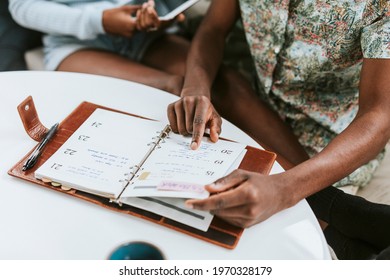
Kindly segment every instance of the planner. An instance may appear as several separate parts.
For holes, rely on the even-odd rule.
[[[61,123],[57,132],[33,168],[24,172],[21,169],[29,153],[10,170],[9,174],[32,182],[100,205],[106,208],[149,220],[215,244],[231,249],[236,246],[243,229],[230,225],[207,212],[186,208],[184,202],[188,198],[203,199],[210,195],[203,187],[208,184],[238,168],[268,174],[275,159],[275,154],[221,138],[217,143],[210,142],[205,136],[200,147],[194,151],[189,148],[191,138],[173,133],[167,124],[86,102],[84,102]],[[39,138],[32,133],[30,116],[23,116],[26,112],[19,110],[27,132],[37,140],[44,134],[41,130]],[[36,110],[31,97],[22,104],[30,103],[30,108]],[[35,119],[39,120],[36,114]]]
[[[210,196],[203,186],[214,181],[227,174],[237,159],[243,158],[245,151],[245,146],[241,144],[222,140],[212,144],[205,136],[198,150],[190,150],[191,137],[187,137],[173,133],[169,126],[156,121],[143,119],[104,109],[96,109],[58,150],[41,166],[33,173],[37,179],[57,185],[109,198],[114,203],[131,205],[140,207],[204,231],[208,229],[213,216],[209,212],[187,209],[184,204],[185,199],[192,198],[202,199]],[[239,166],[240,160],[238,160],[235,168]]]

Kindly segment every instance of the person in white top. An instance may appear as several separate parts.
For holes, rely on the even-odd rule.
[[[9,9],[15,21],[21,25],[45,33],[44,40],[45,67],[49,70],[70,71],[97,74],[130,80],[158,88],[176,94],[180,93],[185,66],[185,61],[189,44],[187,40],[174,34],[175,22],[183,20],[183,14],[169,22],[161,22],[156,14],[169,10],[170,1],[160,0],[156,1],[150,0],[139,1],[109,0],[100,1],[82,0],[10,0]],[[173,0],[180,2],[184,0]]]

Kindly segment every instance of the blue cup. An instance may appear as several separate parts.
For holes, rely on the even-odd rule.
[[[131,242],[119,246],[112,252],[108,258],[110,260],[164,260],[164,257],[161,251],[155,246],[151,244],[144,242]]]

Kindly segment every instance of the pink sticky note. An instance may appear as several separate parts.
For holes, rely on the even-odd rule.
[[[157,190],[170,191],[179,191],[192,192],[201,193],[205,191],[204,186],[202,185],[192,183],[182,182],[172,181],[164,180],[166,181],[161,181],[157,187]]]

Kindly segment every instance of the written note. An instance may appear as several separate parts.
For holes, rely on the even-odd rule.
[[[203,185],[200,185],[192,183],[185,182],[169,181],[162,181],[157,185],[157,190],[162,191],[185,191],[190,192],[201,193],[206,192],[206,191]]]

